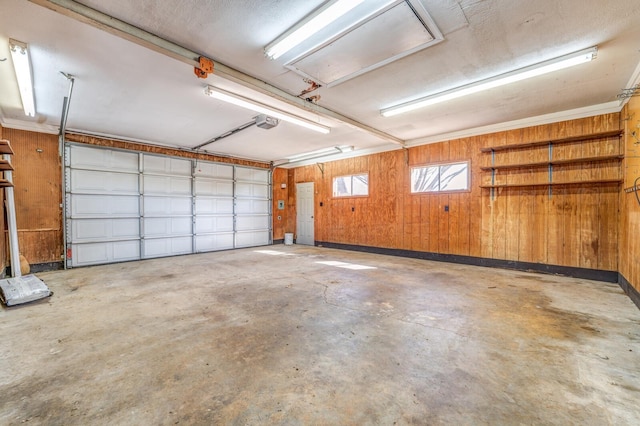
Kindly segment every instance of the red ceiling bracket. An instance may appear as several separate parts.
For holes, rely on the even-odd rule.
[[[214,64],[212,60],[206,57],[200,56],[199,59],[199,66],[194,67],[194,71],[195,75],[199,78],[207,78],[209,74],[214,71]]]

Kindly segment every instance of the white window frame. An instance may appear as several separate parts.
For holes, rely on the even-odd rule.
[[[435,163],[411,167],[410,172],[410,190],[412,194],[431,194],[463,192],[469,192],[471,187],[471,172],[470,161],[455,161],[457,162]],[[450,166],[454,166],[457,165],[466,165],[466,184],[464,188],[456,189],[441,189],[442,183],[441,177],[442,177],[441,171],[443,167]],[[416,182],[414,182],[414,171],[422,169],[431,169],[429,168],[437,169],[437,188],[429,190],[416,190]]]
[[[369,197],[369,173],[367,172],[362,173],[356,173],[349,175],[345,175],[337,176],[332,179],[332,193],[334,198],[357,197]],[[353,194],[353,181],[354,177],[358,177],[359,176],[366,176],[367,181],[366,186],[367,191],[366,194]],[[346,178],[351,178],[351,184],[349,189],[349,193],[341,194],[337,193],[336,188],[336,183],[337,179],[343,179]]]

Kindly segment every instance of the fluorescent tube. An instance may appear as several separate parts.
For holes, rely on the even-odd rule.
[[[33,117],[35,116],[35,103],[31,67],[29,57],[27,44],[13,39],[9,39],[9,44],[14,68],[17,80],[25,115]]]
[[[334,154],[338,153],[336,147],[331,147],[312,151],[294,155],[286,157],[286,159],[291,160],[300,160],[309,157],[313,157]]]
[[[265,55],[271,59],[276,59],[342,16],[363,2],[365,0],[337,0],[327,4],[302,21],[277,39],[265,48]]]
[[[354,146],[340,146],[330,147],[308,152],[294,155],[285,158],[291,162],[297,162],[312,159],[349,152],[354,151]]]
[[[205,91],[206,94],[212,97],[253,111],[271,116],[287,122],[325,134],[330,133],[330,128],[326,126],[315,123],[314,122],[265,105],[228,91],[212,86],[208,86]]]
[[[389,117],[411,111],[431,105],[465,96],[545,74],[555,71],[584,63],[590,61],[595,58],[597,51],[597,46],[540,63],[503,74],[481,81],[403,103],[379,110],[384,117]]]

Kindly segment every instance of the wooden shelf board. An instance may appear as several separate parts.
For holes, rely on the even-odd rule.
[[[0,188],[7,187],[13,187],[14,185],[10,182],[4,179],[0,179]]]
[[[0,160],[0,171],[13,171],[14,169],[11,164],[8,161],[4,160]]]
[[[550,140],[533,142],[518,144],[505,145],[481,148],[480,152],[488,152],[512,149],[529,148],[545,146],[552,144],[558,144],[592,140],[601,139],[622,135],[623,130],[614,130],[616,131],[611,131],[579,136],[576,136],[559,139]]]
[[[549,165],[549,161],[542,162],[536,162],[524,164],[501,165],[490,166],[484,167],[480,167],[481,170],[486,171],[505,169],[512,169],[532,167],[536,167],[547,166]]]
[[[611,155],[607,156],[587,157],[580,158],[556,160],[540,162],[536,162],[520,164],[504,165],[486,166],[480,167],[481,170],[486,171],[505,169],[512,169],[532,167],[539,167],[551,165],[559,165],[574,164],[590,162],[602,162],[612,160],[622,159],[625,157],[621,155]]]
[[[481,185],[479,186],[482,188],[506,188],[510,187],[514,188],[519,187],[546,186],[576,185],[581,184],[585,185],[590,184],[617,183],[621,183],[623,179],[605,179],[603,180],[581,181],[555,182],[537,183],[510,184]]]
[[[554,165],[573,164],[587,162],[602,162],[606,161],[623,159],[625,157],[622,155],[610,155],[606,156],[584,157],[582,158],[572,159],[552,160],[550,163]]]
[[[0,143],[0,154],[7,154],[14,155],[14,153],[10,145]]]

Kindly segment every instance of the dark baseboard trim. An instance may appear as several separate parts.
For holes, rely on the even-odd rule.
[[[344,244],[319,241],[315,241],[315,245],[324,247],[380,254],[428,260],[497,268],[543,273],[573,277],[613,283],[618,283],[618,272],[572,267],[496,259],[459,255],[416,251]]]
[[[623,275],[619,273],[618,276],[618,283],[622,289],[634,303],[640,310],[640,292],[633,287],[632,285]]]
[[[56,270],[60,270],[64,268],[64,262],[50,262],[48,263],[44,263],[34,264],[30,265],[30,273],[36,273]],[[11,266],[6,266],[6,276],[12,276]]]
[[[55,262],[43,263],[31,265],[31,272],[33,273],[49,271],[60,270],[64,269],[64,262],[60,261],[62,262]]]
[[[273,240],[272,244],[275,245],[280,244],[284,244],[284,239],[276,239],[278,240]]]

